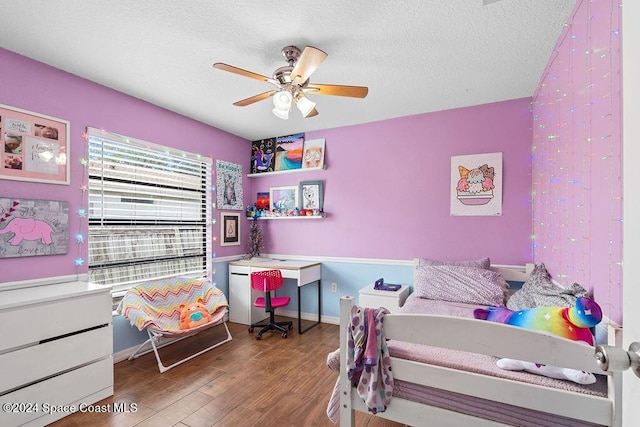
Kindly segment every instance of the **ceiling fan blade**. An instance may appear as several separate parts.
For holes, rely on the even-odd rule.
[[[259,101],[269,98],[269,97],[274,95],[274,94],[278,92],[274,90],[271,91],[265,92],[233,103],[233,105],[238,106],[246,106]]]
[[[344,96],[348,97],[365,98],[368,93],[368,88],[360,86],[326,85],[328,84],[310,84],[303,89],[304,92],[308,92],[314,94],[323,95]]]
[[[321,50],[311,46],[307,46],[303,51],[290,74],[291,81],[295,84],[303,84],[310,76],[326,58],[327,54]]]
[[[268,82],[277,85],[275,86],[280,86],[279,83],[275,79],[255,73],[233,66],[223,63],[214,63],[213,66],[215,68],[226,71],[243,76],[251,78],[256,80]]]
[[[310,118],[318,115],[319,113],[317,109],[315,108],[304,118]]]

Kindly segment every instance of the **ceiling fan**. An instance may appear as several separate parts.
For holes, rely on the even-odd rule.
[[[273,96],[274,109],[273,114],[282,119],[288,119],[289,111],[293,102],[306,118],[318,115],[315,102],[311,101],[305,94],[341,96],[360,98],[366,97],[368,93],[368,88],[360,86],[349,86],[322,84],[314,84],[309,82],[309,77],[327,57],[326,52],[311,46],[307,46],[301,51],[297,46],[287,46],[282,49],[282,54],[289,64],[275,70],[272,78],[223,63],[215,63],[212,67],[243,76],[273,84],[277,88],[236,102],[232,105],[241,106],[246,106]]]

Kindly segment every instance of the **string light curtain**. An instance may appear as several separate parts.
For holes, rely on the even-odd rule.
[[[211,159],[92,128],[87,128],[88,154],[89,227],[88,250],[89,272],[94,283],[112,286],[112,294],[116,298],[124,294],[127,289],[137,282],[179,275],[206,277],[211,278],[212,270],[210,255],[212,251],[212,181],[212,163]]]

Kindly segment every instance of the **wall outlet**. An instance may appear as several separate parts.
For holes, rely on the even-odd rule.
[[[337,292],[337,283],[331,283],[331,292]]]

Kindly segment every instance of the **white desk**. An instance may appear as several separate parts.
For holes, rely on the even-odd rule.
[[[320,323],[321,317],[321,267],[320,262],[270,259],[272,260],[243,260],[231,262],[229,266],[229,320],[233,322],[248,324],[256,323],[265,317],[265,310],[253,308],[253,302],[259,294],[251,289],[250,274],[254,272],[268,270],[280,270],[284,278],[295,279],[297,283],[298,307],[298,333],[301,334]],[[307,328],[303,330],[301,326],[301,289],[305,286],[316,282],[318,293],[318,321]]]

